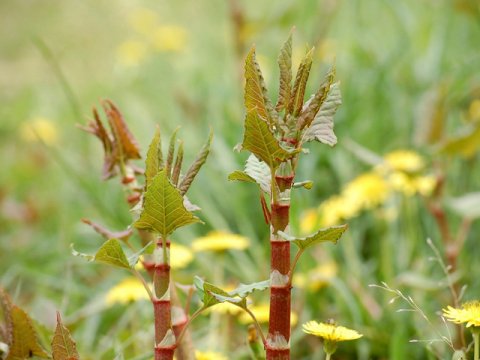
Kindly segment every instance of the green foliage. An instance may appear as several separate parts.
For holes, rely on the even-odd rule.
[[[271,190],[270,186],[271,182],[271,173],[270,169],[266,163],[258,159],[255,155],[251,154],[247,160],[244,171],[235,171],[228,176],[228,180],[232,180],[255,183],[260,187],[260,189],[264,192],[268,194]]]
[[[266,122],[261,119],[255,110],[248,112],[245,119],[245,131],[242,148],[250,151],[267,164],[272,169],[276,169],[281,162],[292,157],[294,152],[286,149],[281,146],[270,130]]]
[[[71,336],[70,331],[63,325],[60,314],[57,311],[57,323],[54,335],[52,342],[52,354],[53,360],[77,360],[80,358],[77,350],[75,342]]]
[[[300,248],[298,249],[304,250],[314,245],[325,242],[332,242],[336,244],[348,227],[347,225],[342,225],[338,226],[334,226],[327,228],[319,230],[313,234],[309,236],[301,238],[294,237],[287,234],[280,231],[277,233],[285,239],[292,242]]]
[[[130,269],[130,264],[121,246],[120,242],[116,239],[110,239],[105,242],[100,248],[95,255],[93,260],[102,263],[126,269]]]
[[[289,37],[282,47],[280,53],[278,57],[278,63],[280,71],[279,91],[279,95],[277,103],[275,107],[276,111],[281,111],[289,104],[291,95],[292,69],[292,33],[290,33]]]
[[[146,230],[158,233],[165,239],[177,228],[201,221],[195,216],[190,213],[185,207],[183,203],[183,198],[179,191],[172,185],[167,177],[165,170],[160,170],[153,179],[151,184],[148,188],[144,195],[144,199],[143,208],[139,218],[134,224],[137,229]]]
[[[300,64],[297,72],[295,82],[293,88],[293,95],[291,100],[287,107],[287,113],[294,116],[294,117],[298,116],[302,109],[303,105],[305,91],[312,64],[312,60],[313,48],[309,51],[308,51]]]

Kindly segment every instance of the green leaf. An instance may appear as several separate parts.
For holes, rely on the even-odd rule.
[[[194,179],[203,165],[206,161],[210,151],[210,147],[213,136],[213,132],[211,128],[207,141],[202,148],[192,164],[187,171],[185,175],[178,186],[181,195],[185,195]]]
[[[54,336],[52,342],[52,354],[53,360],[77,360],[80,358],[76,348],[76,344],[70,334],[69,330],[63,324],[60,315],[57,311],[57,323]]]
[[[144,200],[143,209],[138,220],[134,223],[134,227],[139,229],[153,231],[159,233],[164,239],[176,229],[183,226],[201,221],[187,210],[183,204],[183,197],[180,193],[170,182],[167,177],[164,168],[158,172],[144,195]]]
[[[293,114],[296,118],[302,109],[303,105],[305,90],[309,75],[312,64],[312,57],[314,49],[313,47],[305,56],[300,64],[297,72],[295,81],[292,93],[292,98],[287,108],[287,114]]]
[[[278,234],[286,240],[293,242],[296,245],[302,250],[304,250],[310,247],[319,243],[326,242],[331,242],[336,243],[345,231],[346,231],[348,227],[345,223],[345,225],[335,226],[319,230],[315,233],[307,237],[301,238],[293,237],[283,232],[279,231]]]
[[[205,309],[222,302],[229,302],[246,310],[247,306],[246,297],[250,294],[257,290],[264,290],[270,287],[270,280],[267,280],[251,284],[240,284],[234,291],[227,292],[211,284],[204,281],[200,278],[197,275],[194,280],[194,284],[200,297],[201,297]]]
[[[314,120],[321,107],[324,103],[327,98],[334,80],[335,76],[335,68],[336,67],[332,66],[328,73],[319,90],[311,97],[307,103],[303,106],[302,111],[297,121],[297,129],[302,130],[309,127]]]
[[[245,87],[244,100],[247,113],[255,109],[258,113],[259,116],[270,124],[272,124],[272,118],[273,108],[268,97],[266,86],[259,66],[256,60],[255,47],[252,47],[247,56],[245,62]]]
[[[480,122],[477,122],[474,127],[465,132],[465,133],[447,141],[441,148],[440,151],[451,155],[458,155],[462,156],[466,158],[470,158],[478,152],[480,148]]]
[[[256,111],[257,110],[248,111],[245,121],[245,131],[242,148],[248,150],[254,154],[260,159],[264,161],[271,169],[275,169],[279,164],[281,162],[293,156],[294,153],[282,148],[277,140],[271,132],[267,124],[261,120]]]
[[[275,109],[278,112],[284,109],[289,103],[291,95],[292,69],[292,34],[291,32],[287,40],[284,44],[280,52],[278,59],[278,63],[280,71],[279,96]]]
[[[236,170],[228,175],[228,180],[233,181],[239,181],[252,183],[256,183],[256,180],[244,172],[239,170]]]
[[[128,257],[128,263],[130,268],[133,268],[137,263],[141,255],[145,253],[148,254],[154,253],[153,252],[155,245],[153,241],[151,241],[147,244],[141,249]]]
[[[475,219],[480,218],[480,192],[476,192],[472,193],[469,193],[459,197],[446,199],[447,206],[461,216],[470,219]]]
[[[13,331],[13,320],[11,314],[13,304],[12,303],[10,298],[7,293],[0,288],[0,304],[2,311],[2,317],[4,324],[4,332],[1,340],[8,344],[8,345],[12,343]]]
[[[146,181],[145,188],[147,188],[158,171],[163,164],[161,164],[162,160],[161,149],[161,139],[159,127],[157,127],[153,138],[147,152],[146,159],[145,175]]]
[[[49,356],[40,344],[38,340],[38,337],[33,325],[32,321],[25,311],[15,305],[12,305],[11,312],[11,317],[13,326],[12,341],[8,355],[5,360],[22,360],[30,358],[34,356],[42,358],[49,358]]]
[[[242,298],[246,298],[247,296],[255,291],[262,291],[270,287],[270,279],[266,280],[250,284],[241,284],[235,289],[227,293],[231,296],[238,296]]]
[[[302,187],[308,190],[312,189],[313,185],[313,181],[307,180],[308,181],[297,182],[293,184],[293,187],[296,188]]]
[[[303,137],[303,141],[309,141],[316,140],[327,145],[334,146],[337,142],[337,138],[333,130],[334,126],[334,116],[338,108],[342,104],[341,91],[340,93],[339,82],[332,84],[332,85],[325,101],[321,106],[313,121],[310,126],[306,129]]]
[[[81,257],[88,261],[94,261],[95,257],[94,255],[91,255],[79,252],[74,248],[74,244],[73,243],[71,244],[70,245],[72,255],[77,257]]]
[[[100,248],[97,252],[94,257],[94,261],[122,268],[130,269],[130,265],[128,260],[122,248],[119,240],[115,239],[110,239],[105,242]]]

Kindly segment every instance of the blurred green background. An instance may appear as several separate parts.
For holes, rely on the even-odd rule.
[[[301,164],[297,178],[314,180],[313,190],[296,190],[292,212],[292,232],[299,232],[303,212],[340,191],[346,183],[373,166],[364,161],[400,148],[421,152],[432,172],[445,177],[444,194],[433,201],[443,207],[444,199],[478,191],[480,183],[477,148],[480,138],[474,136],[468,156],[459,151],[441,152],[443,142],[478,127],[480,88],[480,7],[475,0],[392,0],[178,1],[49,1],[1,0],[0,5],[0,145],[0,285],[45,328],[45,338],[54,327],[56,308],[62,312],[84,359],[149,359],[152,335],[150,306],[147,302],[110,306],[105,305],[105,294],[127,274],[71,256],[70,243],[81,251],[93,253],[103,240],[79,220],[86,217],[119,231],[132,222],[118,178],[103,183],[100,177],[103,155],[99,142],[75,126],[87,122],[93,106],[99,106],[101,99],[109,98],[119,106],[144,152],[158,123],[165,141],[175,127],[181,125],[180,137],[185,140],[187,162],[191,161],[212,127],[215,133],[212,154],[189,193],[189,198],[203,209],[199,215],[206,224],[190,226],[178,232],[173,240],[185,245],[214,228],[248,236],[252,245],[245,252],[229,251],[221,258],[214,254],[199,253],[190,265],[174,274],[178,282],[191,283],[194,273],[213,280],[212,262],[224,264],[224,283],[260,281],[268,277],[268,236],[255,187],[226,181],[230,172],[243,166],[247,154],[232,151],[243,135],[243,58],[252,44],[256,45],[258,58],[272,98],[276,99],[278,84],[277,54],[294,25],[294,70],[308,45],[317,47],[307,93],[314,93],[329,66],[335,61],[344,101],[335,119],[335,131],[340,143],[334,148],[314,143]],[[431,339],[448,334],[437,313],[452,302],[441,266],[428,259],[435,255],[425,241],[429,236],[443,254],[441,235],[424,199],[418,197],[397,197],[391,204],[398,215],[394,220],[382,220],[377,211],[367,211],[349,221],[349,232],[336,247],[328,244],[302,260],[299,270],[306,274],[321,262],[335,261],[336,269],[327,283],[315,289],[294,289],[294,306],[299,318],[292,337],[293,359],[322,359],[321,342],[302,333],[299,324],[311,319],[335,318],[339,323],[364,333],[364,339],[340,347],[336,359],[450,359],[453,351],[443,343],[408,343],[412,339]],[[478,233],[480,227],[472,220],[454,274],[460,287],[466,284],[465,299],[474,299],[480,291]],[[194,324],[194,340],[200,349],[223,351],[230,360],[247,358],[245,326],[230,318],[231,337],[222,345],[211,342],[212,322],[205,317]],[[434,323],[432,327],[417,314],[395,312],[406,305],[401,300],[389,305],[392,294],[368,286],[383,281],[411,296]],[[461,216],[447,207],[448,223],[455,233],[463,222]],[[426,139],[423,134],[434,126],[444,129],[436,139]],[[266,302],[266,294],[256,296],[255,303]]]

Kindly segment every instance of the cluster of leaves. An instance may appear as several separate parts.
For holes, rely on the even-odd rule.
[[[10,297],[0,289],[1,314],[3,319],[3,323],[0,327],[0,352],[1,358],[8,360],[21,360],[32,357],[45,358],[52,358],[55,360],[79,360],[79,355],[76,349],[75,341],[71,338],[69,330],[63,324],[61,320],[60,314],[57,313],[57,324],[51,345],[51,353],[50,355],[41,343],[33,322],[29,315],[22,309],[11,301]]]

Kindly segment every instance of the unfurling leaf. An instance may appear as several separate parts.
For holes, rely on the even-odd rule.
[[[166,171],[162,168],[153,179],[151,184],[144,195],[144,200],[143,209],[138,220],[134,224],[135,228],[156,232],[166,239],[175,229],[193,223],[200,222],[200,220],[189,212],[185,207],[183,203],[183,197],[177,189],[170,182],[166,175]]]
[[[11,308],[12,330],[12,341],[9,348],[9,352],[5,360],[22,360],[30,358],[34,356],[42,358],[49,358],[49,356],[40,344],[38,338],[37,334],[34,328],[32,321],[25,311],[13,304]]]
[[[94,261],[104,263],[110,265],[116,266],[122,268],[130,269],[130,265],[118,239],[110,239],[103,244],[97,252],[94,257]]]
[[[309,127],[314,120],[321,107],[327,98],[334,80],[335,76],[335,68],[336,67],[332,66],[320,88],[304,106],[300,115],[297,121],[297,129],[302,130]]]
[[[268,97],[266,86],[260,69],[258,64],[256,61],[255,47],[252,47],[247,56],[245,62],[245,91],[244,98],[246,111],[249,112],[255,109],[260,117],[265,121],[272,125],[272,118],[273,108]]]
[[[124,120],[122,115],[117,107],[110,100],[106,100],[103,104],[104,109],[106,113],[116,144],[120,147],[122,156],[126,159],[141,159],[140,150],[137,142],[128,128]]]
[[[168,178],[171,178],[171,168],[173,164],[173,160],[174,156],[175,148],[176,135],[179,129],[178,127],[177,127],[172,134],[170,139],[168,152],[166,161],[165,166],[165,170]]]
[[[277,112],[283,110],[289,103],[291,95],[292,69],[292,34],[291,32],[287,40],[284,44],[280,52],[278,59],[278,63],[280,72],[279,97],[275,108]]]
[[[243,149],[249,150],[251,152],[268,165],[270,169],[276,169],[279,163],[293,156],[295,153],[285,149],[280,145],[278,141],[271,132],[268,126],[257,114],[256,110],[248,111],[245,121],[245,131],[242,145]]]
[[[248,158],[246,162],[245,169],[245,173],[251,177],[259,184],[262,191],[269,194],[271,190],[271,171],[266,163],[258,159],[255,155],[251,154]]]
[[[246,297],[250,294],[257,290],[264,290],[270,287],[270,280],[268,280],[251,284],[240,284],[234,291],[227,292],[213,285],[202,280],[200,277],[196,276],[194,280],[194,284],[203,303],[203,307],[207,308],[222,302],[229,302],[246,310],[247,306]]]
[[[179,180],[181,168],[183,160],[183,141],[180,141],[175,162],[173,169],[171,178],[172,184],[177,185]]]
[[[209,136],[207,141],[202,148],[192,164],[187,171],[185,175],[178,185],[178,188],[182,197],[187,192],[191,184],[198,173],[200,169],[206,161],[210,151],[210,147],[213,136],[213,132],[214,131],[210,130]]]
[[[345,223],[344,225],[334,226],[328,228],[322,229],[311,235],[307,237],[303,238],[299,238],[293,237],[283,232],[279,231],[278,234],[286,240],[292,242],[296,245],[302,250],[304,250],[316,244],[324,242],[331,242],[336,243],[345,231],[346,231],[348,227]]]
[[[338,81],[332,85],[326,99],[323,103],[310,126],[306,129],[302,140],[306,142],[316,140],[327,145],[334,146],[337,142],[337,138],[333,130],[334,126],[334,116],[339,106],[342,103],[341,94]]]
[[[147,152],[145,166],[145,188],[147,188],[157,173],[159,169],[163,166],[162,162],[161,143],[161,137],[159,128],[157,127],[155,134],[150,144],[149,148]]]
[[[310,51],[309,50],[300,64],[297,72],[295,81],[292,93],[292,96],[287,108],[287,113],[292,114],[296,117],[300,112],[302,110],[306,85],[309,75],[312,64],[312,58],[314,47]]]
[[[298,182],[293,184],[293,188],[297,188],[302,187],[308,190],[312,189],[313,185],[313,181],[308,180],[306,181]]]
[[[60,315],[57,311],[57,323],[52,343],[52,354],[53,360],[77,360],[80,358],[76,348],[76,344],[70,334],[69,330],[63,324]]]

